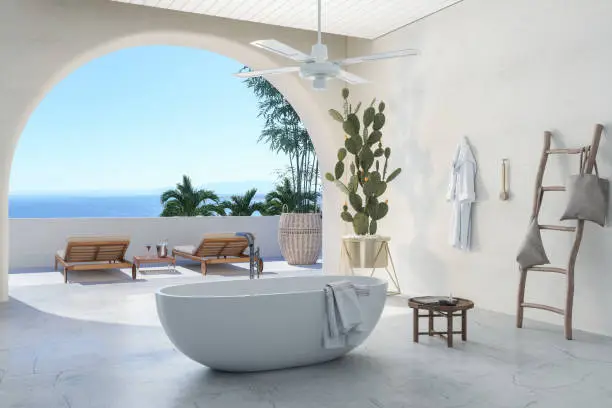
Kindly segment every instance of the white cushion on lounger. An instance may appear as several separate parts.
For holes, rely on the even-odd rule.
[[[181,246],[175,246],[174,249],[176,251],[189,254],[194,254],[194,253],[197,248],[196,246],[192,245],[185,245]]]
[[[58,250],[56,253],[56,255],[60,257],[61,259],[65,259],[65,250]]]

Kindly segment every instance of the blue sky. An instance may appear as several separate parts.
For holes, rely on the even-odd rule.
[[[172,186],[186,173],[199,185],[241,192],[246,185],[271,186],[276,179],[275,171],[287,166],[287,159],[269,151],[267,145],[256,143],[263,121],[257,118],[257,100],[241,81],[231,75],[243,66],[238,62],[203,50],[179,47],[149,46],[122,50],[92,61],[67,77],[50,92],[32,115],[19,142],[11,173],[11,193],[151,192]]]

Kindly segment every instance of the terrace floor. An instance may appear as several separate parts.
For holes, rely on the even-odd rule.
[[[213,371],[191,361],[173,348],[157,321],[153,292],[167,284],[202,281],[196,267],[178,268],[178,275],[169,274],[162,269],[144,274],[135,282],[121,271],[111,275],[75,274],[72,278],[76,283],[64,285],[60,274],[42,270],[18,271],[10,276],[11,301],[0,305],[0,408],[89,408],[142,407],[153,408],[256,407],[293,408],[328,407],[502,408],[527,407],[532,408],[597,407],[612,406],[612,339],[577,331],[574,342],[564,341],[561,327],[527,321],[525,330],[515,330],[513,317],[479,310],[470,313],[470,332],[467,344],[457,341],[454,350],[438,339],[423,338],[419,344],[412,343],[411,313],[402,297],[390,298],[380,323],[366,343],[345,357],[327,364],[288,370],[249,374],[232,374]],[[290,267],[281,262],[268,262],[265,277],[320,274],[320,270]],[[206,279],[245,279],[244,268],[220,265]]]

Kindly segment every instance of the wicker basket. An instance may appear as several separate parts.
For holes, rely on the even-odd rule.
[[[278,239],[281,252],[288,264],[293,265],[310,265],[316,263],[320,254],[322,243],[322,218],[320,213],[283,213],[280,217],[278,233]]]

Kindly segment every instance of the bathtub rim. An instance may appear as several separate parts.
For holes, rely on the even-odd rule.
[[[274,296],[297,294],[318,293],[322,292],[322,289],[304,290],[297,290],[266,293],[240,294],[230,295],[182,295],[166,293],[165,291],[169,289],[186,286],[211,284],[218,283],[241,282],[248,281],[248,279],[237,279],[235,280],[226,280],[197,282],[169,285],[163,287],[156,290],[155,296],[182,299],[235,299]],[[299,280],[303,279],[322,278],[350,278],[352,277],[365,278],[373,282],[366,286],[371,287],[388,286],[388,281],[377,277],[357,275],[324,275],[322,276],[299,276],[289,277],[265,278],[266,280],[275,279],[286,280],[295,279]]]

